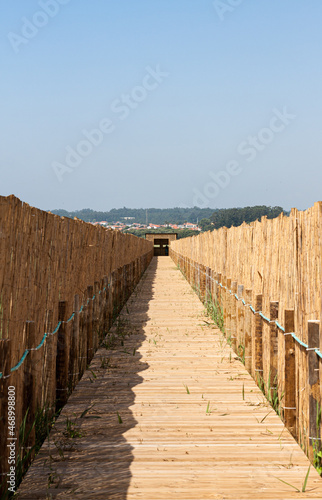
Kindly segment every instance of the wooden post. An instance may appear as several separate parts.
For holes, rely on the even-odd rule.
[[[79,348],[80,350],[79,367],[80,378],[86,369],[87,363],[87,332],[88,334],[87,325],[87,309],[88,307],[86,303],[87,301],[87,293],[84,293],[82,299],[82,305],[81,310],[79,317],[79,332],[80,330],[79,339]]]
[[[67,301],[60,301],[58,311],[58,320],[62,322],[58,331],[57,338],[56,374],[56,410],[58,410],[64,406],[68,398],[68,387],[69,349],[69,339],[67,333],[66,323],[64,323],[67,319]]]
[[[210,294],[211,286],[211,281],[210,277],[211,275],[211,271],[209,267],[207,266],[205,269],[206,275],[206,279],[205,296],[205,301],[207,305],[210,298],[211,292]]]
[[[49,403],[54,411],[54,404],[56,399],[56,369],[57,335],[48,335],[46,340],[45,349],[46,371],[44,375],[45,379],[44,382],[45,386],[44,397],[42,404]],[[46,333],[51,333],[53,329],[53,311],[47,309],[45,319],[44,329]]]
[[[246,306],[242,305],[244,311],[245,321],[244,319],[245,329],[245,367],[251,375],[255,378],[255,374],[253,370],[252,362],[253,354],[252,328],[252,313],[249,307],[249,304],[252,304],[252,289],[246,289],[245,294],[245,298]]]
[[[71,340],[70,345],[69,375],[69,383],[73,390],[79,378],[79,353],[80,349],[79,346],[80,340],[79,335],[80,331],[79,318],[79,312],[80,306],[79,295],[75,295],[74,298],[73,310],[74,316],[72,324]]]
[[[225,329],[226,337],[231,340],[232,333],[231,330],[231,296],[229,292],[231,288],[231,278],[227,278],[226,281],[226,285],[225,294]]]
[[[284,310],[284,323],[285,327],[284,344],[285,359],[284,368],[284,379],[285,383],[284,390],[284,419],[285,425],[295,438],[297,433],[296,424],[297,423],[296,416],[296,371],[295,348],[295,340],[290,333],[294,333],[294,310]]]
[[[230,323],[232,346],[237,355],[240,355],[239,350],[239,345],[237,341],[237,309],[238,303],[236,299],[235,294],[237,294],[237,284],[236,280],[231,282],[231,287],[232,295],[230,295],[230,308],[231,314]]]
[[[205,303],[206,297],[206,284],[207,286],[206,277],[206,268],[203,264],[201,267],[201,285],[202,289],[201,294],[201,299],[203,303]]]
[[[113,300],[114,277],[114,273],[110,273],[108,279],[109,279],[109,283],[107,300],[108,304],[107,303],[108,310],[109,322],[109,326],[108,330],[112,326],[114,318],[113,313],[114,315],[114,311],[113,309],[114,305]],[[133,290],[135,287],[136,265],[134,270],[135,272],[133,279],[134,279],[133,284]]]
[[[319,362],[318,357],[314,350],[319,349],[320,343],[320,321],[312,320],[308,322],[308,340],[307,363],[308,379],[309,389],[308,393],[309,399],[309,457],[312,461],[314,454],[314,450],[319,451],[321,447],[320,444],[320,425],[318,421],[318,414],[321,410],[319,373]]]
[[[12,361],[11,356],[11,340],[7,339],[0,340],[0,370],[3,374],[3,376],[0,380],[0,416],[2,417],[1,424],[2,433],[0,431],[0,494],[2,495],[6,491],[8,486],[6,482],[8,470],[8,452],[9,448],[7,447],[8,441],[8,388],[10,385],[10,377],[6,378],[10,373],[11,365]],[[17,437],[17,429],[15,429],[16,433],[15,437]],[[4,486],[2,490],[1,486],[2,482]]]
[[[26,415],[26,432],[27,434],[31,428],[28,438],[24,444],[24,448],[26,451],[33,447],[35,443],[35,430],[34,426],[32,427],[35,418],[37,406],[37,370],[35,365],[36,361],[35,356],[35,351],[30,351],[23,364],[23,393],[22,416],[23,420]],[[37,337],[36,333],[35,322],[31,321],[27,321],[25,325],[26,349],[34,348],[37,344]],[[33,458],[34,454],[33,452],[29,460]],[[30,461],[29,462],[25,465],[29,465]]]
[[[107,333],[109,329],[109,325],[108,306],[108,278],[106,275],[103,280],[103,287],[106,290],[102,292],[103,302],[102,300],[102,304],[103,312],[102,310],[103,316],[102,334],[100,340],[101,341],[102,341]],[[129,285],[129,292],[131,289],[132,284],[130,280]]]
[[[223,291],[219,283],[222,283],[222,275],[221,273],[217,273],[217,278],[218,284],[216,284],[217,294],[216,298],[218,302],[218,306],[222,309],[223,312]]]
[[[254,378],[258,385],[262,385],[263,375],[263,368],[262,345],[262,337],[263,321],[260,315],[253,313],[253,332],[252,337],[253,369]],[[255,305],[254,303],[255,311],[257,312],[262,310],[262,294],[257,294],[259,295],[255,295]]]
[[[269,344],[270,354],[270,371],[271,395],[278,390],[278,330],[275,321],[278,319],[278,309],[279,303],[276,301],[271,301],[270,304],[270,320],[275,322],[273,323],[270,323],[269,328],[270,334],[269,338],[270,340]]]
[[[239,299],[236,303],[237,307],[237,345],[240,352],[238,353],[241,358],[245,360],[246,358],[245,330],[245,309],[241,300],[244,294],[244,285],[238,285],[237,291],[237,295]]]
[[[87,310],[86,324],[87,330],[87,364],[89,364],[93,357],[93,299],[92,301],[93,293],[93,286],[88,286],[87,289],[87,300],[88,302],[86,310]]]
[[[99,331],[101,326],[99,320],[99,303],[100,297],[99,293],[100,289],[100,284],[97,280],[94,283],[94,292],[95,298],[93,301],[93,357],[99,345]]]

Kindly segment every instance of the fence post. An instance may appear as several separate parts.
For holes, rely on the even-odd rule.
[[[22,415],[22,419],[24,419],[26,415],[25,427],[27,433],[31,429],[27,441],[24,443],[20,443],[25,449],[29,449],[33,447],[35,443],[35,428],[31,428],[35,419],[37,404],[37,386],[36,365],[35,352],[31,350],[25,359],[23,366],[23,394]],[[37,337],[36,333],[35,322],[31,321],[27,321],[25,327],[26,349],[34,348],[37,344]],[[35,453],[32,453],[27,465],[28,466]],[[38,378],[38,384],[40,381]]]
[[[69,362],[68,358],[69,348],[69,339],[67,333],[66,323],[65,322],[67,318],[67,301],[60,301],[58,309],[58,320],[62,322],[58,330],[57,343],[56,370],[56,410],[60,410],[66,402],[68,398],[68,374]]]
[[[87,301],[88,301],[86,309],[86,319],[87,339],[87,364],[89,364],[93,357],[93,299],[92,301],[93,293],[93,285],[92,287],[91,285],[87,287]]]
[[[254,314],[253,319],[252,349],[253,361],[253,375],[256,382],[261,386],[263,379],[263,369],[262,346],[262,334],[263,322],[261,316],[258,314]],[[255,311],[258,312],[262,310],[262,294],[256,294],[255,297]]]
[[[314,453],[320,450],[320,419],[318,416],[321,410],[319,373],[319,362],[318,357],[314,350],[320,348],[320,321],[312,320],[308,322],[308,342],[307,361],[307,365],[309,388],[308,394],[309,398],[309,459],[313,461]]]
[[[252,313],[248,305],[252,303],[252,289],[246,289],[245,296],[246,308],[243,304],[245,328],[244,330],[245,338],[245,367],[250,374],[255,378],[255,374],[253,370],[252,361],[253,355],[252,326]]]
[[[239,350],[239,345],[237,339],[237,308],[238,302],[236,301],[235,294],[237,294],[237,284],[236,280],[231,282],[231,287],[232,295],[230,295],[230,324],[231,334],[232,346],[237,355],[240,355]]]
[[[225,297],[225,329],[226,337],[231,340],[231,335],[232,337],[231,330],[231,296],[229,292],[231,288],[231,278],[227,278],[226,281],[225,286],[226,284]]]
[[[103,284],[103,288],[105,288],[106,289],[102,291],[102,301],[101,305],[102,309],[102,315],[103,321],[102,330],[103,330],[101,335],[100,342],[102,342],[109,329],[108,310],[108,277],[104,275]],[[131,286],[131,281],[129,284],[130,288]]]
[[[269,334],[270,343],[269,341],[270,357],[270,375],[271,389],[271,393],[273,396],[273,392],[278,390],[278,330],[275,321],[278,319],[278,310],[279,302],[273,300],[270,304],[270,320],[275,322],[270,324],[269,326],[270,336]]]
[[[114,292],[114,276],[115,276],[114,272],[113,272],[109,274],[108,278],[109,282],[107,304],[108,309],[109,321],[109,328],[107,329],[110,329],[113,323],[114,319],[114,296],[113,298]],[[136,268],[136,266],[134,270],[133,283],[133,291],[135,287]]]
[[[217,291],[216,298],[218,302],[218,305],[222,311],[223,317],[224,320],[224,311],[223,296],[222,289],[219,283],[223,284],[222,281],[222,275],[221,273],[217,273],[216,278],[218,282],[218,284],[216,284],[216,289]],[[224,330],[224,327],[223,328]]]
[[[74,298],[73,311],[74,315],[72,327],[72,332],[70,346],[69,376],[69,380],[73,390],[79,378],[79,334],[80,330],[79,325],[79,295],[75,295]]]
[[[80,335],[79,342],[80,353],[79,366],[80,378],[86,369],[87,361],[87,332],[88,334],[87,327],[87,303],[86,305],[87,296],[85,292],[82,297],[82,304],[79,322]]]
[[[245,330],[245,322],[244,307],[241,301],[243,297],[244,293],[244,285],[238,285],[237,291],[237,295],[239,300],[236,302],[237,306],[237,338],[238,354],[245,362],[246,356]]]
[[[207,265],[206,270],[206,284],[205,301],[207,305],[210,297],[211,283],[210,275],[211,277],[211,271],[209,267]]]
[[[53,410],[56,397],[56,363],[57,339],[56,335],[50,335],[46,337],[45,352],[45,360],[44,379],[45,388],[43,393],[44,395],[42,402],[42,404],[49,403]],[[53,329],[53,310],[47,310],[46,313],[44,328],[46,333],[51,333]]]
[[[284,409],[284,419],[285,425],[295,438],[297,433],[296,424],[296,370],[295,347],[295,340],[291,334],[294,333],[294,310],[284,310],[284,323],[285,327],[284,344],[285,361],[284,366]]]
[[[99,309],[100,296],[99,291],[100,293],[100,282],[95,280],[94,285],[94,292],[95,298],[93,301],[93,356],[96,351],[98,347],[99,343],[99,331],[101,327],[100,320],[100,307]]]

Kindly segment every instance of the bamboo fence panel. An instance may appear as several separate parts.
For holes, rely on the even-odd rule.
[[[63,404],[86,368],[87,361],[93,357],[94,351],[111,325],[113,319],[133,290],[153,257],[153,244],[144,239],[89,224],[77,219],[64,218],[32,207],[13,196],[0,198],[0,373],[1,417],[0,426],[0,473],[3,477],[7,472],[8,451],[6,447],[7,431],[7,394],[9,386],[14,386],[16,393],[16,435],[26,410],[29,406],[28,422],[31,426],[36,409],[47,404],[53,408]],[[12,368],[19,362],[27,349],[33,349],[40,345],[39,351],[31,350],[19,368],[11,372]],[[59,320],[64,320],[54,335],[50,335],[59,324]],[[93,290],[89,297],[88,288]]]

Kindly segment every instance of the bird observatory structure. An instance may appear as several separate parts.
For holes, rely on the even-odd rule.
[[[146,233],[145,236],[146,240],[153,242],[154,248],[154,256],[168,256],[169,254],[169,247],[172,241],[178,240],[177,239],[178,234],[176,233]]]

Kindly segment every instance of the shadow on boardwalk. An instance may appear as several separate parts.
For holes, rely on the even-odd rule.
[[[154,259],[106,338],[108,340],[114,332],[119,338],[114,346],[100,347],[86,372],[70,397],[49,437],[49,441],[45,442],[17,492],[19,500],[50,499],[97,499],[126,500],[131,477],[130,467],[133,460],[133,447],[125,440],[124,433],[136,426],[137,422],[131,410],[135,400],[133,388],[144,381],[139,373],[148,368],[149,364],[141,362],[141,355],[137,352],[145,339],[144,328],[149,318],[147,313],[150,301],[153,296],[153,284],[158,260]]]

